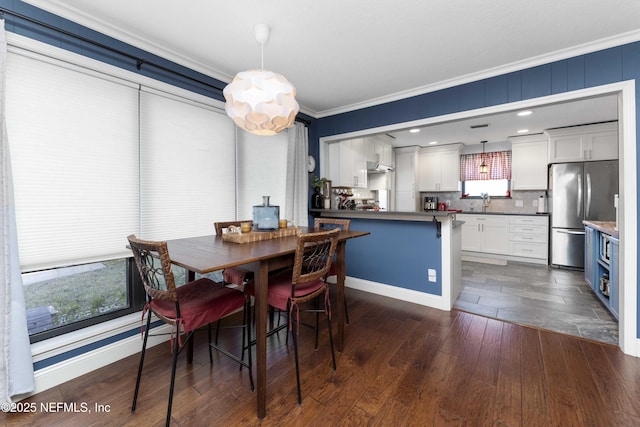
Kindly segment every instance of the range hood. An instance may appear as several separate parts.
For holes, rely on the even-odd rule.
[[[393,168],[389,165],[387,165],[381,164],[377,162],[367,161],[367,171],[370,172],[377,172],[381,173],[388,172],[392,172]]]

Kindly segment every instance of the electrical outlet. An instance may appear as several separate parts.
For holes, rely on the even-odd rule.
[[[428,269],[428,281],[431,282],[436,282],[437,280],[436,270],[434,269]]]
[[[515,200],[515,206],[518,207],[523,207],[524,205],[523,200]]]
[[[535,198],[532,202],[532,206],[535,207],[539,206],[538,205],[538,200],[536,199]]]

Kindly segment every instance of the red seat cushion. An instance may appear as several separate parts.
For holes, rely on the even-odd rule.
[[[283,271],[269,276],[268,291],[268,304],[274,307],[282,310],[286,310],[288,300],[291,296],[291,289],[292,269],[287,269]],[[309,294],[326,285],[327,284],[323,281],[319,279],[318,280],[296,285],[294,297],[300,297]]]
[[[202,278],[181,286],[177,290],[180,312],[185,332],[191,331],[208,324],[214,322],[238,309],[243,308],[245,299],[242,293],[236,289],[223,287],[208,279]],[[165,300],[153,299],[149,305],[152,310],[165,317],[172,319],[176,319],[176,310],[175,303]]]
[[[246,276],[251,274],[251,271],[236,267],[231,267],[233,268],[228,268],[224,269],[223,274],[223,279],[225,283],[232,283],[238,286],[243,286]]]

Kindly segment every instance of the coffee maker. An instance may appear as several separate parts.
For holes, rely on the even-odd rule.
[[[423,209],[426,211],[433,211],[438,210],[438,198],[436,197],[427,196],[424,198],[424,202]]]

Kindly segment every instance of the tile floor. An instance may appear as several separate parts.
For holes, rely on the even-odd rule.
[[[485,316],[550,330],[608,343],[618,345],[618,322],[601,303],[593,293],[583,277],[583,272],[549,268],[542,266],[511,262],[505,266],[465,261],[462,264],[462,291],[454,306],[458,309]]]

